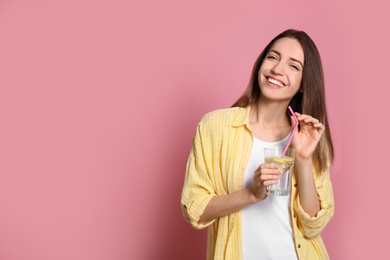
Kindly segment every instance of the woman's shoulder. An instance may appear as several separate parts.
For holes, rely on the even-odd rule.
[[[224,126],[233,124],[238,117],[242,117],[245,113],[247,108],[237,107],[230,107],[232,108],[227,108],[219,109],[209,112],[203,116],[200,122],[201,125],[208,127]]]

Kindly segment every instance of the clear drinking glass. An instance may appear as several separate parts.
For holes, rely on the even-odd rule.
[[[268,186],[266,191],[267,195],[286,196],[290,194],[291,190],[292,170],[290,170],[294,163],[294,156],[295,152],[294,148],[289,147],[284,157],[282,157],[283,153],[285,149],[284,147],[280,147],[276,148],[264,148],[265,163],[269,163],[277,165],[279,170],[281,171],[281,177],[278,183],[273,185]]]

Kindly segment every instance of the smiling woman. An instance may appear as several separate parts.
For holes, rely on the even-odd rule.
[[[325,127],[325,135],[319,142],[313,155],[321,170],[325,169],[327,160],[326,156],[329,155],[330,159],[333,160],[334,155],[331,135],[327,118],[325,98],[324,78],[322,64],[319,52],[315,44],[305,32],[293,30],[287,30],[274,38],[259,55],[253,67],[252,72],[248,86],[243,95],[234,103],[233,107],[245,107],[249,105],[258,105],[260,99],[261,87],[266,81],[261,78],[272,78],[281,81],[280,75],[275,74],[284,63],[291,66],[291,70],[295,70],[294,66],[298,64],[300,65],[293,76],[288,69],[283,77],[287,78],[290,74],[292,81],[301,75],[299,86],[299,90],[291,99],[289,103],[293,110],[301,114],[307,114],[319,120]],[[269,66],[269,62],[275,65],[271,74],[262,75],[262,71]],[[284,48],[285,52],[291,54],[283,58],[278,48]],[[286,81],[287,84],[291,83]]]
[[[319,53],[314,43],[305,32],[291,29],[283,32],[272,40],[259,56],[254,64],[249,84],[244,93],[231,108],[217,110],[206,114],[198,125],[187,164],[186,176],[182,193],[181,204],[184,218],[198,229],[209,227],[207,259],[329,259],[328,255],[320,234],[334,214],[334,203],[332,187],[328,168],[333,158],[333,147],[327,120],[324,92],[323,70]],[[293,135],[292,146],[295,150],[295,159],[290,190],[287,196],[268,196],[266,192],[268,187],[282,181],[283,174],[272,163],[264,163],[264,148],[285,147],[295,125],[292,115],[288,114],[288,106],[292,107],[299,121],[299,131]]]
[[[290,100],[295,93],[299,90],[302,77],[302,62],[298,60],[304,61],[304,57],[303,50],[298,40],[289,38],[283,38],[274,43],[272,51],[271,49],[263,62],[263,63],[258,74],[258,80],[261,82],[260,87],[264,86],[265,87],[260,89],[263,95],[261,97],[267,96],[267,93],[275,95],[275,98],[281,99],[286,99]],[[288,56],[293,54],[293,57],[299,57],[299,60]],[[275,89],[284,89],[279,91],[272,91]],[[262,103],[260,99],[258,103]]]

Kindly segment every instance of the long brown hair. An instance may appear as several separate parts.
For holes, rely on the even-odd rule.
[[[276,36],[265,48],[258,57],[253,67],[249,83],[247,88],[243,94],[231,107],[245,107],[249,105],[256,105],[259,99],[260,93],[260,89],[258,79],[258,72],[266,56],[273,45],[277,40],[286,37],[297,39],[300,43],[304,51],[304,66],[300,89],[292,99],[289,104],[293,110],[300,113],[309,115],[319,120],[325,127],[325,132],[317,146],[313,154],[313,160],[321,173],[327,168],[327,155],[329,154],[330,161],[333,161],[334,155],[334,151],[327,118],[325,98],[324,81],[323,69],[320,55],[316,46],[310,37],[303,31],[289,29]]]

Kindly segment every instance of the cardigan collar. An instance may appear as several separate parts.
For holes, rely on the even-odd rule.
[[[237,127],[246,125],[249,129],[249,119],[250,105],[249,105],[245,107],[240,107],[238,110],[237,114],[236,114],[234,119],[232,123],[233,128],[234,127]]]

